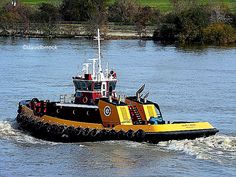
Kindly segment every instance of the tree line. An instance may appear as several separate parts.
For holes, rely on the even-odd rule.
[[[161,12],[158,8],[154,8],[147,6],[142,6],[135,0],[115,0],[113,4],[108,0],[62,0],[61,4],[57,6],[49,3],[43,3],[36,7],[20,3],[15,6],[5,0],[0,3],[0,27],[6,34],[8,29],[16,29],[18,24],[23,24],[23,33],[27,33],[31,24],[34,23],[40,24],[45,33],[49,34],[56,28],[56,24],[65,21],[69,23],[86,22],[92,35],[97,27],[106,32],[108,22],[114,22],[123,25],[134,25],[139,36],[145,35],[147,26],[156,26],[156,29],[152,39],[170,43],[177,42],[184,45],[195,43],[204,44],[215,44],[219,45],[235,43],[236,39],[235,29],[236,27],[236,14],[231,12],[229,8],[223,4],[203,4],[196,0],[170,0],[173,9],[169,12]]]
[[[230,11],[229,7],[223,4],[203,4],[196,0],[188,0],[184,1],[176,0],[172,0],[173,10],[170,12],[164,15],[161,21],[160,28],[154,32],[154,38],[157,39],[167,41],[176,41],[181,44],[191,44],[195,43],[202,44],[212,44],[221,45],[235,43],[236,39],[235,26],[236,28],[236,15]]]

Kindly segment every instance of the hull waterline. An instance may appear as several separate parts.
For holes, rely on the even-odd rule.
[[[26,111],[22,112],[17,115],[17,121],[21,129],[28,131],[32,135],[39,138],[51,141],[62,142],[72,142],[95,141],[120,140],[128,140],[140,142],[144,142],[157,143],[161,141],[177,140],[188,139],[195,139],[195,138],[211,136],[217,133],[218,131],[215,127],[204,129],[204,128],[191,130],[190,128],[181,131],[175,130],[175,126],[186,125],[182,127],[185,127],[194,123],[181,123],[162,125],[141,125],[119,126],[112,128],[108,128],[104,127],[100,124],[88,123],[84,124],[83,122],[67,121],[57,118],[46,116],[39,117],[34,115],[31,109],[25,108]],[[155,127],[152,129],[149,127]]]

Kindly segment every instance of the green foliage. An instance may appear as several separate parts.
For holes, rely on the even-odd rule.
[[[209,13],[206,7],[205,6],[197,5],[199,6],[194,6],[189,8],[189,9],[182,11],[178,14],[178,18],[179,18],[181,24],[179,25],[183,28],[181,29],[188,28],[188,24],[189,22],[193,24],[195,26],[200,28],[203,27],[207,26],[209,23]]]
[[[185,11],[182,11],[178,16],[180,22],[179,27],[180,27],[179,30],[181,31],[179,35],[179,42],[183,44],[188,43],[197,42],[201,42],[201,34],[202,28],[206,27],[209,23],[209,14],[206,7],[204,6],[199,6],[201,5],[197,6],[194,6],[190,8]]]
[[[150,25],[157,23],[159,20],[160,15],[160,11],[154,9],[150,7],[146,6],[145,7],[139,6],[139,8],[134,18],[134,20],[138,34],[140,37],[144,34],[145,36],[146,32],[146,28],[149,24]]]
[[[154,40],[160,40],[164,42],[174,42],[176,39],[177,30],[174,24],[163,24],[160,29],[161,30],[155,30],[153,36]]]
[[[50,3],[54,5],[58,5],[63,1],[61,0],[21,0],[19,1],[25,4],[31,5],[38,6],[43,3]]]
[[[35,17],[37,22],[48,23],[54,23],[59,20],[59,15],[58,8],[55,6],[51,4],[47,3],[43,3],[39,6],[38,10],[39,11],[35,13]]]
[[[61,5],[60,8],[60,13],[61,13],[64,20],[69,21],[85,21],[89,19],[89,11],[92,11],[93,7],[91,0],[85,1],[87,0],[63,0]]]
[[[28,32],[29,23],[29,19],[32,13],[32,8],[26,5],[19,4],[15,7],[14,7],[9,3],[5,4],[0,10],[0,27],[5,31],[9,29],[12,29],[16,31],[17,29],[18,24],[23,24],[24,30],[24,34],[27,30]]]
[[[14,29],[16,25],[16,24],[20,23],[22,19],[20,15],[18,15],[20,14],[14,11],[5,11],[7,12],[2,12],[0,16],[0,27],[4,30],[10,29],[10,28]]]
[[[179,1],[172,1],[174,7],[174,11],[169,13],[165,16],[163,17],[162,22],[159,33],[156,32],[155,35],[159,35],[160,40],[161,39],[168,40],[176,40],[176,36],[178,36],[178,41],[182,44],[186,44],[194,42],[201,42],[202,28],[206,27],[210,22],[209,16],[210,16],[207,6],[204,6],[200,4],[193,0],[194,1],[188,1],[190,3],[183,3],[187,1],[180,1],[182,2],[180,4]]]
[[[232,14],[231,12],[230,16],[232,20],[231,22],[232,26],[234,26],[236,29],[236,14]]]
[[[219,45],[232,43],[236,42],[236,33],[235,29],[231,26],[227,24],[219,23],[214,23],[203,29],[203,37],[204,43],[209,44],[215,44]]]
[[[139,6],[135,0],[115,0],[114,4],[110,5],[109,8],[109,21],[119,22],[123,22],[125,24],[133,24],[135,20],[136,14],[138,13],[139,7]]]
[[[214,5],[210,4],[208,8],[209,8],[210,18],[211,23],[230,23],[232,19],[230,15],[230,11],[228,7],[229,6],[227,6],[223,4]]]
[[[102,15],[98,12],[104,13],[103,17],[105,14],[107,4],[107,0],[63,0],[61,5],[60,6],[60,13],[61,13],[64,20],[69,21],[86,21],[90,20],[93,16],[94,14],[99,15],[97,14]]]
[[[163,12],[169,12],[173,10],[173,8],[171,2],[172,1],[177,1],[175,0],[137,0],[138,3],[143,6],[149,6],[153,8],[156,8],[162,11]],[[232,13],[236,13],[236,1],[232,0],[198,0],[198,2],[205,4],[211,3],[212,4],[223,4],[227,5]],[[60,5],[62,1],[63,0],[49,0],[51,1],[45,0],[21,0],[21,2],[36,6],[42,3],[49,3],[49,2],[55,5]],[[109,4],[113,4],[115,0],[109,0]],[[7,1],[9,2],[9,0],[4,0]],[[0,1],[5,1],[3,0],[2,0]],[[183,0],[182,0],[180,1],[185,1]]]
[[[195,0],[182,0],[184,1],[176,0],[172,0],[173,11],[167,14],[162,18],[161,23],[161,27],[154,32],[154,39],[165,41],[178,41],[182,45],[186,45],[194,43],[198,43],[203,44],[205,43],[210,44],[223,44],[235,42],[235,32],[233,28],[228,23],[234,24],[234,15],[230,13],[229,9],[223,5],[211,5],[213,4],[204,5]]]
[[[88,30],[92,36],[93,35],[96,34],[97,27],[98,28],[100,28],[103,33],[106,33],[107,31],[108,7],[107,0],[92,0],[93,2],[93,7],[92,7],[90,12],[89,10]]]
[[[15,8],[6,0],[2,0],[0,3],[0,27],[3,29],[13,29],[19,24],[24,24],[24,30],[27,31],[31,21],[41,24],[41,31],[51,35],[56,28],[56,23],[58,20],[73,21],[86,21],[86,29],[93,35],[98,27],[106,32],[107,28],[107,22],[117,22],[130,25],[135,25],[139,37],[146,33],[147,25],[155,25],[157,28],[154,33],[154,39],[165,41],[179,42],[180,44],[205,43],[223,44],[235,42],[235,31],[232,27],[236,27],[236,14],[232,13],[232,7],[225,5],[228,0],[224,0],[222,4],[217,3],[219,0],[209,2],[208,0],[162,0],[158,1],[154,0],[53,0],[48,3],[37,4],[40,2],[48,2],[45,0],[22,0],[22,1],[39,5],[32,8],[19,3]],[[167,4],[173,10],[166,13],[161,13],[161,10],[156,8],[161,7],[160,3]],[[55,1],[58,6],[54,5]]]
[[[109,13],[109,21],[117,22],[130,25],[135,25],[136,27],[137,32],[140,37],[146,34],[146,29],[147,25],[151,25],[157,23],[159,19],[160,15],[160,11],[151,7],[147,6],[144,6],[144,7],[139,4],[134,0],[116,0],[113,4],[109,6],[108,15]]]
[[[10,0],[1,0],[0,3],[0,8],[2,8],[6,6],[7,3],[8,5],[9,1]]]
[[[49,35],[47,36],[52,36],[54,32],[56,29],[57,24],[56,23],[59,19],[59,11],[57,7],[52,4],[48,3],[41,3],[39,7],[37,12],[35,14],[37,19],[36,22],[40,22],[39,28],[45,33],[43,34]]]

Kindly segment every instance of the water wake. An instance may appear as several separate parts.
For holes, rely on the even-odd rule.
[[[1,120],[0,123],[0,140],[10,140],[18,143],[39,144],[49,144],[54,145],[59,143],[57,143],[51,142],[38,139],[33,137],[18,129],[18,126],[15,120],[9,119],[7,120]]]
[[[232,165],[236,165],[235,163],[236,159],[236,137],[232,136],[222,135],[217,135],[205,138],[200,138],[193,140],[171,141],[165,142],[161,142],[157,145],[162,149],[183,152],[187,154],[195,156],[198,159],[203,159],[216,161],[219,163],[227,163]]]
[[[236,136],[218,135],[212,136],[205,138],[200,138],[193,140],[184,140],[178,141],[174,140],[166,142],[159,142],[157,145],[160,150],[167,151],[171,151],[182,152],[194,156],[198,159],[212,160],[221,163],[226,163],[230,165],[236,165]],[[46,141],[35,138],[18,129],[17,124],[15,120],[10,119],[8,120],[0,121],[0,140],[8,140],[13,141],[18,143],[31,144],[47,144],[54,145],[59,144],[54,142]],[[129,147],[136,148],[148,148],[142,143],[130,142],[126,142]],[[109,141],[111,142],[105,142],[108,143],[115,144],[120,142]]]

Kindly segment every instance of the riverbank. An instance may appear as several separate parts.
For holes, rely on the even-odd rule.
[[[25,28],[23,24],[18,24],[17,27],[9,29],[4,30],[0,29],[0,36],[10,36],[18,37],[41,38],[90,38],[93,36],[90,30],[88,30],[92,28],[88,26],[90,25],[84,24],[70,24],[62,23],[50,25],[47,24],[33,23],[29,25],[28,30],[25,30]],[[152,39],[153,33],[155,30],[155,26],[148,26],[143,33],[139,34],[137,31],[135,26],[129,25],[122,25],[111,23],[109,23],[106,28],[105,30],[104,37],[106,39],[138,39],[143,38],[148,39]]]
[[[0,29],[0,37],[12,37],[35,38],[82,38],[91,39],[95,34],[90,33],[93,28],[87,23],[73,23],[61,22],[57,24],[50,24],[52,25],[41,23],[30,23],[26,31],[25,24],[17,24],[16,26],[6,29],[7,30]],[[101,29],[102,33],[104,39],[108,40],[137,39],[152,40],[157,41],[165,45],[175,44],[177,46],[185,46],[183,47],[192,46],[207,46],[211,45],[218,46],[227,46],[231,47],[236,45],[236,38],[233,36],[225,36],[228,37],[223,39],[229,38],[232,41],[228,43],[220,40],[215,39],[215,41],[210,41],[210,43],[203,43],[198,41],[196,42],[192,41],[191,43],[181,43],[177,35],[172,39],[167,35],[161,36],[159,27],[153,26],[148,26],[141,32],[143,33],[138,33],[137,27],[134,25],[125,25],[117,23],[108,23],[104,29]]]

